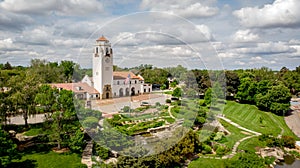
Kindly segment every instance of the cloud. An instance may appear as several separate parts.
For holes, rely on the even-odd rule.
[[[0,3],[0,7],[5,10],[9,11],[14,12],[29,14],[51,14],[52,12],[56,12],[61,15],[79,15],[103,11],[103,4],[96,0],[91,0],[87,1],[83,0],[48,0],[44,1],[28,0],[5,0]]]
[[[53,29],[50,27],[42,26],[38,26],[40,27],[35,27],[34,29],[30,30],[24,30],[22,33],[20,37],[16,38],[17,42],[20,43],[32,45],[49,45],[51,44],[51,40],[53,37]]]
[[[242,8],[239,10],[233,11],[233,15],[240,19],[241,24],[247,27],[259,27],[263,28],[286,27],[296,27],[300,26],[300,9],[299,11],[300,1],[298,0],[275,0],[272,4],[268,4],[263,6],[262,8],[256,7],[250,7]]]
[[[200,2],[196,0],[184,0],[186,1],[179,0],[171,1],[173,2],[166,0],[143,0],[141,4],[141,8],[144,9],[152,11],[164,11],[187,18],[209,17],[213,16],[217,14],[219,10],[217,7],[214,7],[210,6],[212,2],[206,2],[204,1]]]
[[[24,27],[33,23],[34,21],[31,17],[18,14],[15,14],[10,12],[4,11],[0,11],[0,30],[13,31],[21,31]]]
[[[15,44],[14,44],[12,39],[11,38],[7,38],[7,39],[0,40],[0,50],[5,51],[10,51],[17,50],[17,48]]]
[[[240,48],[235,49],[235,50],[237,53],[250,54],[271,54],[288,53],[292,53],[296,52],[296,49],[293,48],[288,45],[287,43],[283,42],[267,42],[263,43],[257,43],[255,47],[251,47],[247,48],[246,47]]]
[[[233,39],[236,42],[257,42],[255,41],[259,40],[259,35],[257,34],[252,33],[249,29],[245,30],[239,30],[234,34]]]

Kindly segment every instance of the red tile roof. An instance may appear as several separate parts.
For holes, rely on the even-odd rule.
[[[127,75],[130,74],[130,78],[132,79],[136,79],[143,80],[143,79],[131,72],[125,71],[114,71],[113,74],[113,79],[125,79],[129,76]]]
[[[109,41],[102,35],[101,37],[96,40],[97,41]]]
[[[100,93],[97,90],[90,86],[86,83],[53,83],[55,84],[50,84],[52,87],[61,88],[63,89],[72,91],[76,93],[84,93],[86,92],[90,94],[95,94]],[[80,90],[78,89],[80,86]]]

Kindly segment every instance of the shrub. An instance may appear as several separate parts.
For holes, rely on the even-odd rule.
[[[124,111],[122,112],[130,112],[130,107],[128,106],[124,106],[122,110]]]
[[[212,148],[208,145],[204,144],[203,147],[202,153],[204,154],[208,154],[212,153]]]
[[[284,147],[293,148],[295,148],[295,142],[296,144],[295,138],[294,138],[290,136],[282,136],[282,139]]]
[[[222,156],[226,154],[229,150],[226,146],[223,146],[219,145],[216,150],[216,154],[219,156]]]
[[[166,103],[171,103],[171,100],[170,99],[166,99]]]

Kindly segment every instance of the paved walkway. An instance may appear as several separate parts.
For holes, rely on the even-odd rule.
[[[93,141],[91,140],[92,141],[88,141],[88,142],[85,149],[84,150],[82,154],[82,158],[81,163],[84,164],[85,164],[89,167],[87,168],[92,168],[92,153],[93,145]]]
[[[92,103],[92,109],[98,110],[102,112],[103,113],[107,114],[119,112],[124,106],[129,106],[133,109],[140,107],[141,101],[146,101],[153,105],[157,102],[160,102],[160,104],[165,104],[165,100],[170,97],[168,96],[170,95],[162,94],[148,94],[144,95],[118,98],[103,100],[93,100]]]
[[[252,133],[256,135],[261,135],[261,133],[251,130],[248,129],[243,127],[238,124],[233,122],[229,119],[225,117],[221,116],[216,116],[219,118],[224,120],[234,126],[245,131]]]
[[[28,118],[28,124],[31,124],[40,123],[44,122],[46,118],[45,119],[45,114],[37,114],[33,115],[29,115]],[[22,114],[18,115],[12,117],[8,117],[7,119],[7,121],[8,119],[7,124],[24,125],[25,125],[25,121]]]
[[[171,108],[175,107],[173,106],[169,106],[168,111],[169,114],[171,118],[176,119],[172,114],[171,112]]]

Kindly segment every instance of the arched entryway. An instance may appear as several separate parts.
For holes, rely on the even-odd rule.
[[[129,88],[126,88],[126,96],[129,96]]]
[[[131,89],[131,96],[135,95],[135,88],[133,86]]]
[[[123,89],[124,88],[120,88],[119,91],[119,97],[123,97],[124,96]]]
[[[106,95],[106,99],[109,99],[109,93],[107,91]]]

